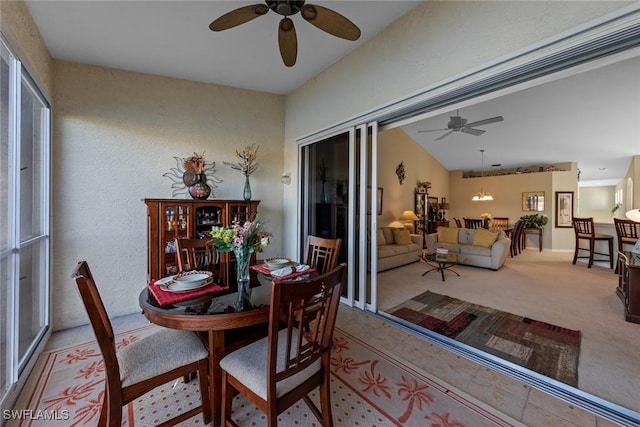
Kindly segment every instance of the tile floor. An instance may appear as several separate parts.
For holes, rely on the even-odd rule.
[[[369,314],[357,309],[341,306],[339,312],[337,326],[365,340],[370,344],[388,352],[433,375],[529,426],[547,426],[602,427],[619,425],[595,415],[510,377],[467,359],[421,337],[378,316]],[[91,329],[87,326],[54,333],[46,346],[49,350],[94,339]],[[111,320],[116,333],[149,323],[141,314],[133,314]]]

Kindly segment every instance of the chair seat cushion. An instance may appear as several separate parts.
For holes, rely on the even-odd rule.
[[[220,362],[221,368],[248,387],[252,391],[263,399],[267,400],[267,359],[268,337],[260,340],[239,349],[225,356]],[[322,367],[319,359],[305,369],[292,376],[280,381],[276,386],[276,397],[281,397],[317,373]],[[284,362],[286,349],[284,345],[279,345],[278,352],[277,371],[282,371]],[[286,343],[286,328],[279,332],[278,343]],[[299,330],[295,329],[293,333],[297,334]]]
[[[153,334],[134,342],[118,351],[116,355],[119,363],[121,380],[124,387],[143,381],[174,369],[208,357],[208,351],[194,332],[181,330],[163,329]]]

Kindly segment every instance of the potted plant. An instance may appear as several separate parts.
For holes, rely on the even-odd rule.
[[[529,228],[544,229],[548,222],[548,217],[538,214],[533,214],[529,215],[524,215],[519,218],[525,221],[524,228]]]

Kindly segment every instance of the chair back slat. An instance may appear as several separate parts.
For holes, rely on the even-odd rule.
[[[116,356],[116,349],[114,332],[109,318],[87,262],[81,260],[76,266],[72,275],[75,280],[82,300],[84,304],[93,330],[104,360],[108,382],[111,386],[111,381],[119,381],[120,377],[119,368]]]
[[[343,263],[328,273],[306,281],[273,281],[271,290],[268,366],[268,382],[270,386],[269,392],[275,393],[276,383],[294,375],[314,363],[325,354],[330,353],[334,328],[343,284],[346,279],[346,264]]]
[[[455,217],[453,218],[455,222],[457,227],[459,228],[463,228],[462,223],[460,219],[461,218]]]
[[[472,229],[476,229],[483,228],[483,220],[481,219],[463,218],[465,224],[465,228]]]
[[[175,239],[178,258],[178,265],[180,272],[192,270],[198,270],[215,271],[220,263],[220,256],[214,243],[211,239],[200,239],[179,238]]]
[[[574,230],[577,235],[587,235],[594,236],[595,232],[594,222],[592,217],[586,218],[579,218],[573,217],[572,219]]]
[[[305,251],[304,262],[311,267],[315,268],[319,274],[323,274],[335,269],[338,263],[338,259],[341,243],[341,239],[330,239],[309,235],[307,239]]]
[[[491,221],[491,228],[494,230],[500,230],[504,231],[508,229],[509,219],[508,217],[494,217]]]
[[[515,256],[519,254],[521,250],[522,231],[525,224],[525,220],[520,219],[515,223],[511,238],[511,257]]]
[[[624,238],[638,239],[640,232],[640,223],[636,222],[632,220],[624,219],[614,218],[614,222],[618,239],[620,240]]]

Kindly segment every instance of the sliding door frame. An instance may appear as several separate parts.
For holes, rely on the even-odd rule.
[[[521,90],[620,60],[620,58],[640,56],[640,4],[634,4],[627,7],[539,42],[526,48],[427,87],[420,91],[350,118],[319,132],[300,138],[299,143],[318,136],[333,129],[343,129],[371,122],[378,122],[380,130],[390,129],[417,119],[433,116],[453,107],[478,102]],[[440,346],[523,381],[543,391],[622,425],[637,425],[640,421],[638,414],[626,408],[584,392],[525,374],[504,364],[465,349],[455,343],[450,344],[436,339]],[[375,233],[371,233],[371,247],[375,247]],[[375,296],[369,308],[376,312]],[[375,172],[372,176],[372,183],[378,182]],[[372,279],[372,288],[375,292],[376,281]],[[377,221],[371,221],[373,231]],[[361,191],[360,200],[365,200]]]

